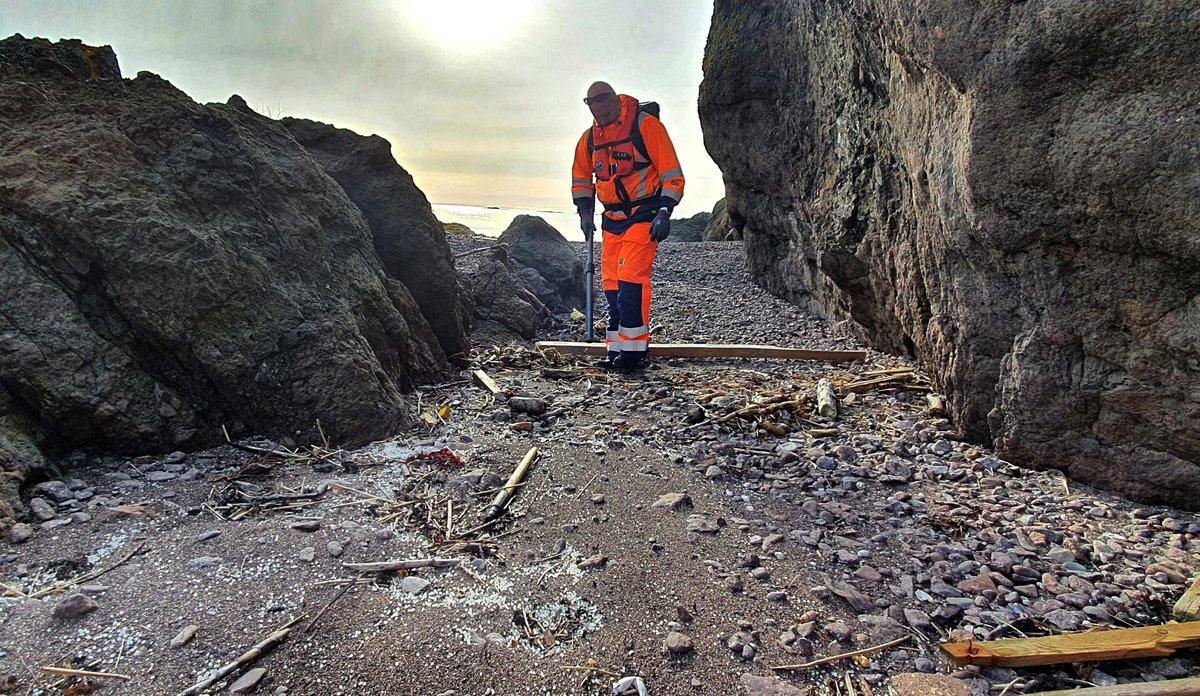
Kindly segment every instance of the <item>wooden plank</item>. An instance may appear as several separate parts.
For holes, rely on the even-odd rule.
[[[498,386],[486,372],[482,370],[473,370],[472,375],[473,381],[481,387],[487,390],[493,397],[502,391]]]
[[[654,357],[698,358],[759,358],[793,360],[811,360],[831,362],[843,362],[866,361],[867,352],[861,351],[816,350],[775,346],[744,344],[682,344],[650,343],[650,355]],[[607,350],[604,343],[541,341],[535,345],[540,350],[554,350],[564,355],[603,356]]]
[[[992,666],[1019,667],[1146,657],[1161,657],[1171,655],[1177,650],[1200,645],[1200,622],[1193,622],[1042,637],[979,642],[967,641],[945,644],[940,647],[959,663]]]
[[[1175,618],[1181,622],[1191,622],[1200,621],[1200,576],[1198,576],[1192,585],[1175,604],[1173,608],[1173,614]]]
[[[1127,684],[1070,690],[1058,690],[1050,692],[1040,692],[1038,696],[1200,696],[1200,678],[1187,678],[1175,680]]]

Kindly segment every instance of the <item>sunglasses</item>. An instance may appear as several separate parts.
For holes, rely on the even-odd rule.
[[[583,100],[585,104],[589,106],[606,101],[615,96],[615,92],[606,92],[590,97],[585,97]]]

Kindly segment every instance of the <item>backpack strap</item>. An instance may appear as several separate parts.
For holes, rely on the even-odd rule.
[[[634,146],[644,159],[651,160],[640,129],[643,121],[647,117],[647,112],[639,109],[636,122],[632,129],[630,137]]]

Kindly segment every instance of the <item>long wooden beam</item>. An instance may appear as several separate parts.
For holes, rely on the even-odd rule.
[[[1038,666],[1071,662],[1085,662],[1132,658],[1169,656],[1179,649],[1200,646],[1200,622],[1166,624],[1144,627],[1068,634],[1042,637],[975,642],[967,641],[944,644],[940,646],[960,664],[1014,667]]]
[[[844,362],[865,361],[868,353],[862,350],[816,350],[775,346],[743,344],[687,344],[650,343],[650,355],[657,357],[694,358],[761,358],[791,360],[810,360],[832,362]],[[554,350],[564,355],[584,355],[601,356],[606,353],[605,343],[541,341],[535,345],[541,350]]]
[[[1118,685],[1068,690],[1061,690],[1050,692],[1041,692],[1038,696],[1195,696],[1200,694],[1200,678],[1186,678],[1174,680],[1123,684]]]

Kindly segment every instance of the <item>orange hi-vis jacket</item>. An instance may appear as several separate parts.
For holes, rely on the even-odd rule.
[[[576,147],[572,171],[572,197],[580,214],[591,214],[594,209],[594,199],[598,198],[605,208],[601,229],[619,235],[636,223],[650,221],[661,207],[673,209],[682,198],[685,180],[673,145],[660,119],[639,110],[637,100],[627,95],[620,95],[621,110],[616,122],[603,127],[595,124],[582,135]],[[635,127],[645,150],[639,149],[633,133]]]

